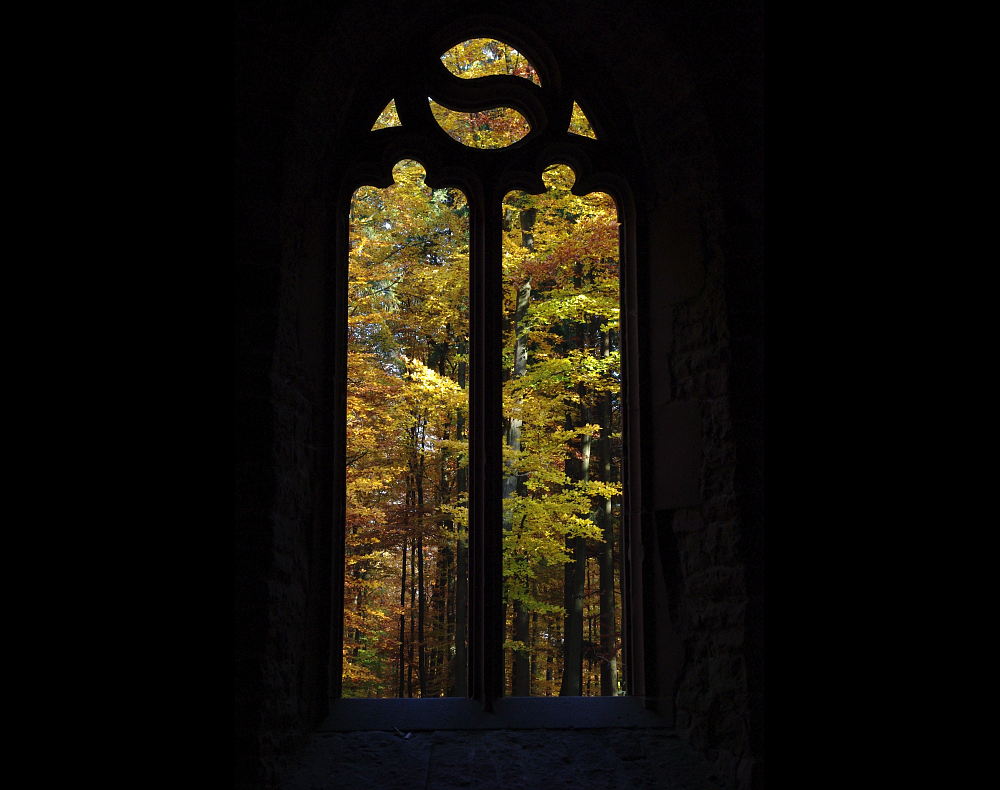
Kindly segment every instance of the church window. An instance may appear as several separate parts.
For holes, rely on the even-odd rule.
[[[623,182],[595,173],[595,162],[611,161],[570,88],[519,45],[485,37],[463,39],[400,84],[370,129],[371,138],[350,177],[346,286],[347,364],[342,655],[333,655],[332,680],[342,696],[470,696],[488,704],[501,696],[616,695],[628,690],[622,647],[623,602],[623,395],[620,295]]]

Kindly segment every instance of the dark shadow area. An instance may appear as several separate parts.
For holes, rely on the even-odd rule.
[[[297,755],[311,765],[284,787],[400,787],[510,787],[556,787],[582,775],[581,787],[617,787],[618,778],[645,787],[765,787],[764,490],[764,22],[761,2],[551,0],[387,2],[239,1],[236,8],[235,233],[235,785],[239,788],[278,787],[282,768]],[[432,710],[349,708],[329,668],[341,649],[342,599],[333,582],[344,561],[344,541],[332,525],[344,522],[344,480],[329,472],[339,449],[331,426],[343,419],[346,364],[335,349],[346,347],[345,292],[339,285],[338,247],[348,219],[340,189],[365,150],[364,134],[414,70],[405,55],[468,20],[483,24],[482,35],[505,35],[527,52],[537,40],[539,74],[562,79],[565,130],[575,100],[594,124],[598,142],[619,141],[622,177],[635,201],[627,226],[632,269],[621,286],[632,329],[622,332],[622,399],[624,460],[622,585],[627,594],[622,639],[635,648],[622,659],[631,699],[500,699],[489,715],[466,699],[413,701],[443,705]],[[604,174],[597,159],[570,163],[591,181]],[[534,111],[533,85],[521,79],[524,109]],[[555,159],[524,164],[539,173]],[[428,173],[445,173],[441,162],[427,162]],[[406,146],[404,130],[383,131]],[[484,638],[502,644],[503,629]]]

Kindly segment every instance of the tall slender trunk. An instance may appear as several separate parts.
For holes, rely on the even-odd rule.
[[[530,692],[531,653],[530,630],[530,613],[524,606],[520,600],[514,600],[514,638],[525,646],[525,651],[514,651],[512,687],[512,696],[528,696]]]
[[[425,628],[426,607],[424,581],[423,525],[423,506],[424,502],[423,481],[425,464],[424,445],[424,430],[421,426],[420,451],[418,473],[416,481],[417,511],[417,575],[418,621],[417,648],[418,654],[418,681],[421,699],[427,697],[427,662],[425,636]]]
[[[616,616],[615,609],[614,527],[612,513],[612,501],[610,497],[601,497],[597,506],[602,528],[603,538],[599,556],[600,583],[600,651],[602,659],[601,666],[601,694],[605,696],[617,694],[618,681],[617,672],[617,641],[615,631]],[[606,391],[600,399],[600,415],[601,437],[600,441],[601,477],[603,483],[612,483],[611,432],[611,393]],[[610,341],[609,332],[603,332],[600,355],[605,358],[610,354]]]
[[[456,543],[455,642],[454,683],[452,695],[460,697],[468,696],[468,654],[467,649],[468,627],[468,544],[466,539],[458,538],[459,526],[456,522]],[[467,492],[467,469],[460,464],[456,476],[456,502]],[[466,361],[460,361],[458,365],[458,383],[461,390],[466,390]],[[456,418],[456,440],[463,440],[464,414],[460,408]],[[464,356],[468,351],[468,343],[464,340],[459,342],[459,355]]]
[[[437,597],[432,592],[432,599],[438,614],[438,630],[431,662],[432,668],[431,673],[435,696],[443,696],[450,691],[446,667],[453,638],[452,627],[453,590],[451,580],[453,569],[454,550],[450,542],[453,525],[451,520],[443,520],[441,526],[441,542],[439,547],[437,567]],[[438,493],[435,497],[439,513],[443,504],[450,504],[451,498],[448,470],[451,455],[447,450],[443,450],[440,457]],[[444,441],[451,440],[451,413],[446,418],[443,433]],[[442,377],[446,377],[445,355],[442,354],[438,372]],[[449,325],[449,338],[452,330]]]
[[[418,621],[417,645],[418,657],[418,682],[421,698],[427,697],[427,656],[425,640],[425,625],[426,607],[424,589],[424,575],[423,564],[424,560],[423,547],[423,535],[418,531],[417,540],[417,563]]]
[[[404,532],[402,543],[402,571],[400,589],[399,643],[398,697],[403,698],[405,694],[405,600],[407,572],[406,568],[407,556],[407,538]]]
[[[411,538],[411,550],[410,555],[411,559],[410,578],[410,622],[408,652],[407,685],[407,695],[411,699],[414,695],[413,670],[414,666],[415,629],[416,609],[415,603],[416,581],[416,540]]]
[[[554,645],[550,643],[546,658],[546,667],[545,678],[548,683],[554,680]],[[558,628],[558,622],[556,622],[553,627],[553,639],[555,639]]]
[[[566,617],[564,647],[564,670],[560,692],[560,696],[580,696],[582,692],[582,661],[583,617],[586,562],[586,537],[566,537],[566,545],[572,561],[565,566],[565,597]],[[577,481],[586,482],[589,478],[589,471],[591,448],[591,435],[583,435],[581,442],[581,457],[578,467]],[[589,411],[585,406],[581,408],[583,425],[589,422]]]
[[[514,598],[513,604],[514,624],[514,638],[523,644],[523,650],[514,650],[512,672],[512,696],[528,696],[530,691],[530,615],[521,598]],[[518,291],[513,321],[515,344],[513,378],[525,376],[527,361],[527,342],[524,330],[524,320],[530,305],[531,291],[530,278]],[[522,234],[522,247],[531,250],[535,249],[532,230],[537,214],[535,209],[520,211],[520,222]],[[510,418],[506,439],[508,446],[515,451],[519,451],[523,421],[517,416]],[[510,498],[519,488],[517,471],[515,467],[504,479],[503,498]],[[507,516],[504,525],[506,531],[514,527]],[[525,586],[528,579],[515,579],[512,583]],[[521,589],[518,594],[525,597],[527,590]]]
[[[582,694],[582,663],[583,611],[586,563],[586,537],[566,537],[566,547],[572,561],[565,566],[565,596],[566,618],[564,649],[564,671],[560,693],[561,696],[578,696]],[[584,483],[589,480],[589,472],[592,438],[590,434],[581,435],[580,458],[575,479]],[[591,423],[586,388],[581,384],[578,389],[580,400],[580,426]],[[577,347],[582,353],[587,347],[586,326],[577,323],[576,342]],[[578,291],[583,288],[582,265],[578,263],[574,284]],[[567,476],[574,480],[572,472],[574,464],[567,460]],[[568,429],[573,427],[567,415]]]
[[[591,695],[593,675],[593,649],[594,639],[593,606],[587,599],[587,595],[592,589],[591,565],[588,560],[586,571],[585,600],[587,631],[585,643],[588,647],[587,652],[587,675],[586,692],[589,697]]]
[[[533,647],[537,644],[538,634],[538,614],[536,610],[531,613],[531,624],[530,643]],[[537,650],[532,650],[530,657],[530,675],[533,680],[538,677],[538,671]],[[534,597],[537,598],[537,588],[533,593]],[[536,583],[534,586],[537,587]]]
[[[354,610],[358,615],[359,622],[364,620],[364,610],[366,602],[364,593],[365,588],[363,583],[367,575],[360,562],[355,564],[352,573],[353,577],[361,583],[357,585],[357,592],[354,602]],[[362,638],[362,631],[359,625],[354,631],[354,636],[355,646],[352,653],[355,657],[359,654]],[[357,535],[357,527],[352,527],[352,535]]]
[[[436,565],[436,577],[431,594],[432,610],[431,619],[431,637],[432,647],[429,658],[429,673],[428,680],[431,696],[443,696],[447,689],[447,675],[444,669],[451,642],[451,622],[450,617],[452,594],[450,583],[453,561],[453,552],[448,542],[451,530],[446,526],[442,536],[444,541],[438,552],[439,559]]]

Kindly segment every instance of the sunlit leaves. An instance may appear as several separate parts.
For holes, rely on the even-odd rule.
[[[398,116],[394,99],[389,102],[389,103],[384,109],[370,131],[396,126],[402,126]]]
[[[350,693],[387,696],[397,692],[398,616],[413,617],[410,602],[400,604],[403,546],[422,539],[428,611],[454,601],[455,589],[439,581],[455,570],[447,564],[468,531],[468,500],[458,481],[468,466],[468,393],[459,382],[469,363],[468,205],[461,191],[427,187],[420,164],[401,161],[394,170],[394,185],[386,189],[363,187],[353,197],[349,234],[348,305],[345,636],[345,686]],[[568,538],[583,537],[592,547],[603,543],[600,503],[621,497],[618,471],[608,480],[578,473],[586,446],[594,461],[619,451],[621,426],[619,328],[618,224],[615,203],[607,194],[572,195],[575,174],[562,164],[544,172],[546,191],[540,195],[509,193],[503,202],[503,417],[521,424],[517,450],[502,441],[505,474],[517,476],[517,488],[503,500],[503,573],[505,601],[536,617],[538,630],[525,642],[508,635],[508,648],[554,659],[559,655]],[[528,362],[522,375],[512,376],[515,344],[514,314],[518,290],[530,283],[530,302],[518,325]],[[481,140],[500,139],[511,132],[491,117],[474,129]],[[446,653],[447,623],[425,639],[426,646]],[[534,693],[557,693],[557,679],[539,680]],[[479,68],[468,59],[466,72]]]
[[[601,453],[620,445],[615,421],[603,428],[593,421],[604,399],[619,407],[620,359],[617,342],[619,308],[618,225],[615,203],[607,194],[572,195],[575,175],[570,168],[558,164],[542,173],[547,192],[537,196],[514,191],[505,197],[503,246],[504,314],[513,316],[519,292],[528,284],[532,300],[516,327],[512,323],[505,334],[504,369],[511,371],[518,337],[528,356],[524,374],[507,377],[503,392],[504,417],[519,426],[519,450],[503,446],[506,473],[516,474],[520,489],[504,499],[504,545],[503,568],[507,601],[516,603],[524,611],[546,615],[547,630],[559,633],[565,590],[564,568],[570,561],[567,538],[584,538],[592,544],[604,543],[599,502],[620,497],[620,484],[579,475],[586,440],[588,459],[594,452],[593,440],[607,439]],[[526,646],[510,638],[514,625],[509,619],[507,649],[562,658],[552,640],[538,640]],[[537,680],[541,693],[557,693],[557,688]]]
[[[426,569],[430,577],[440,548],[461,535],[459,527],[444,528],[460,514],[434,508],[433,497],[421,506],[413,494],[415,464],[431,480],[453,484],[455,473],[467,454],[466,443],[455,438],[456,413],[467,410],[467,393],[458,386],[454,373],[461,357],[457,343],[468,333],[468,210],[464,195],[458,190],[432,190],[424,184],[424,170],[417,162],[403,161],[393,169],[395,184],[385,190],[362,186],[353,197],[349,229],[347,397],[346,539],[344,680],[347,695],[384,696],[395,693],[393,657],[398,649],[399,582],[402,569],[401,543],[419,532],[427,534]]]
[[[474,39],[457,44],[442,55],[441,59],[446,68],[453,74],[465,79],[496,75],[512,75],[522,77],[540,85],[538,74],[527,58],[509,45],[493,39]]]
[[[578,103],[573,102],[572,114],[569,129],[571,133],[595,139],[597,138],[592,126]]]
[[[454,139],[469,147],[484,149],[494,149],[506,147],[525,137],[530,131],[530,126],[525,118],[513,108],[501,107],[477,113],[464,113],[450,110],[431,100],[430,104],[432,113],[440,126]]]
[[[430,99],[432,113],[440,126],[451,137],[466,146],[482,149],[496,149],[509,146],[525,137],[531,130],[528,121],[517,111],[508,107],[499,107],[475,113],[456,112]],[[534,68],[524,56],[505,43],[489,39],[474,39],[456,45],[442,55],[442,62],[451,73],[466,80],[495,75],[511,75],[521,77],[540,85],[540,81]]]

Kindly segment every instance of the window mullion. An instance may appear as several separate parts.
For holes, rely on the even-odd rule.
[[[492,197],[495,191],[488,186],[470,199],[471,216],[470,229],[470,498],[470,591],[470,695],[491,709],[493,701],[503,695],[503,651],[504,620],[502,602],[502,367],[502,237],[500,201]]]

